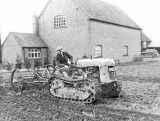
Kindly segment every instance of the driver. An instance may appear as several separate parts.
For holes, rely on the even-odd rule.
[[[63,75],[65,78],[66,79],[70,79],[70,78],[67,72],[68,72],[69,68],[69,65],[72,64],[73,64],[73,56],[72,56],[68,53],[64,51],[63,52],[63,47],[61,46],[59,46],[55,49],[57,50],[56,61],[56,65],[59,67],[61,67],[60,70]]]
[[[56,61],[58,65],[58,66],[62,67],[65,66],[69,66],[72,62],[73,64],[73,56],[72,56],[68,53],[64,51],[63,52],[63,48],[64,47],[60,46],[56,48],[57,52],[58,52],[56,56]]]

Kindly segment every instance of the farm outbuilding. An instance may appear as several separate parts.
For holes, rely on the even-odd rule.
[[[18,54],[21,58],[23,63],[25,58],[29,58],[32,61],[36,60],[34,59],[38,59],[45,60],[43,59],[47,57],[47,52],[48,50],[46,45],[42,40],[41,38],[33,34],[25,33],[19,33],[11,32],[7,37],[6,39],[2,45],[2,61],[4,65],[8,63],[8,62],[11,63],[15,64],[16,62],[16,58]]]
[[[144,52],[147,48],[148,49],[150,45],[152,42],[150,38],[144,33],[142,31],[142,50],[140,51]]]

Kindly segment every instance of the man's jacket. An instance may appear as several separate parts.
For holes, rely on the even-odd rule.
[[[68,63],[67,63],[69,59],[72,63],[73,59],[73,58],[69,53],[65,52],[62,52],[62,54],[58,53],[56,57],[56,62],[58,65],[65,64],[63,65],[68,65]]]

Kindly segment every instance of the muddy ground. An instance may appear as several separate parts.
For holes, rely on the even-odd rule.
[[[20,95],[12,91],[10,87],[10,73],[1,73],[0,76],[0,121],[160,121],[160,62],[158,61],[152,62],[147,62],[135,63],[116,65],[117,74],[117,78],[123,81],[123,88],[122,93],[120,98],[112,99],[100,99],[97,103],[93,104],[85,105],[80,103],[68,101],[64,101],[56,99],[53,99],[46,89],[40,92],[39,89],[34,87],[28,90],[26,90]]]

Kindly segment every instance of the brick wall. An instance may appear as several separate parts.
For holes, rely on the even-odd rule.
[[[55,50],[57,46],[61,45],[63,46],[65,51],[67,51],[72,55],[74,56],[74,60],[78,60],[77,59],[82,57],[86,52],[87,55],[89,51],[88,44],[89,37],[88,28],[88,22],[87,17],[82,11],[82,10],[75,5],[72,0],[53,0],[48,6],[43,13],[39,18],[39,34],[40,36],[45,42],[48,45],[49,49],[49,54],[50,56],[54,56],[56,55],[56,51]],[[58,15],[65,15],[66,17],[66,21],[67,27],[65,28],[55,29],[54,26],[54,17]]]
[[[94,55],[94,47],[97,43],[98,44],[102,45],[102,53],[104,58],[112,58],[116,60],[120,60],[120,62],[125,62],[132,61],[134,55],[140,55],[141,53],[141,31],[136,29],[129,28],[115,25],[104,23],[96,21],[91,21],[91,28],[90,35],[91,41],[90,46],[91,50],[91,54]],[[123,56],[123,46],[128,46],[128,56]]]
[[[55,50],[57,46],[61,45],[65,48],[63,49],[67,51],[74,56],[74,60],[76,60],[80,58],[85,54],[89,57],[94,54],[94,47],[97,43],[98,44],[102,45],[103,51],[103,57],[108,57],[119,60],[122,62],[131,61],[133,57],[133,55],[140,55],[141,45],[141,31],[124,27],[117,26],[95,21],[90,21],[87,16],[83,10],[77,7],[75,3],[74,4],[72,0],[52,0],[41,15],[40,14],[39,21],[39,34],[40,36],[48,46],[49,48],[48,54],[50,59],[52,59],[52,55],[53,56],[57,55]],[[64,15],[66,16],[67,26],[66,28],[56,29],[54,27],[54,17],[58,15]],[[129,56],[123,56],[123,46],[124,46],[127,45],[129,50]]]
[[[7,62],[14,63],[16,62],[16,58],[17,56],[15,55],[19,54],[21,57],[22,58],[23,58],[22,54],[23,54],[22,48],[21,47],[17,42],[12,36],[8,36],[3,44],[2,51],[2,64],[6,64]]]

